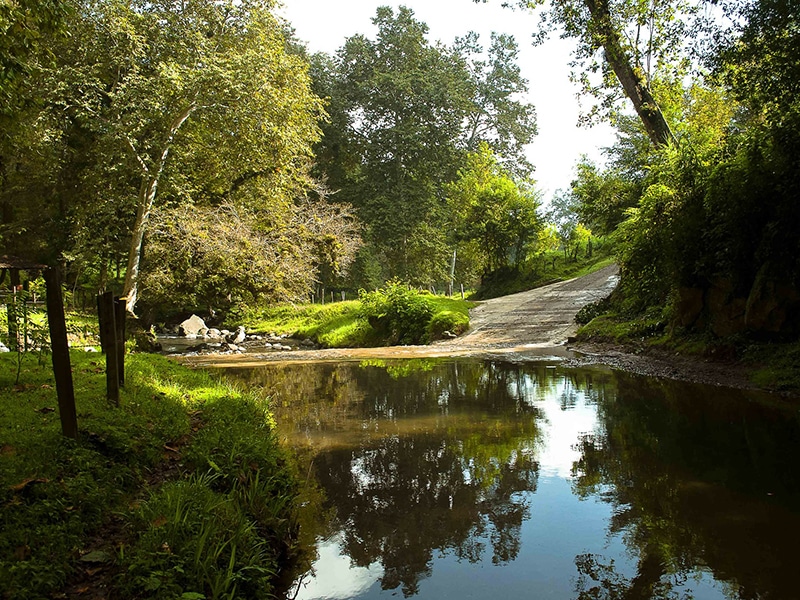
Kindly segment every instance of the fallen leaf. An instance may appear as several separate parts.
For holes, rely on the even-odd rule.
[[[107,563],[112,562],[113,558],[110,554],[104,551],[100,550],[93,550],[84,555],[80,558],[80,562],[89,563]]]
[[[48,384],[42,384],[41,387],[41,389],[53,389],[53,386],[52,386]]]
[[[84,569],[84,571],[87,575],[91,577],[102,571],[105,568],[101,566],[101,567],[92,568],[88,568]]]
[[[172,452],[177,453],[179,452],[178,449],[177,449],[166,444],[164,444],[163,447],[166,450]]]
[[[167,523],[167,518],[163,516],[159,516],[159,517],[152,521],[151,524],[153,527],[157,528],[161,527]]]
[[[9,445],[3,445],[0,449],[0,455],[6,455],[10,456],[15,454],[15,448]]]
[[[89,586],[83,586],[76,588],[75,591],[77,594],[81,594],[85,593],[89,590]]]
[[[34,484],[39,483],[47,483],[50,481],[47,479],[34,478],[24,479],[21,483],[8,487],[12,491],[19,492]]]
[[[35,411],[38,412],[42,414],[46,414],[50,413],[55,412],[55,409],[51,407],[44,407]]]

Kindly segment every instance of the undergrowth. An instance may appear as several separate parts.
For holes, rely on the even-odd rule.
[[[19,386],[13,380],[14,352],[0,356],[0,497],[2,519],[0,534],[0,589],[8,600],[52,597],[78,576],[86,577],[89,569],[110,572],[115,598],[175,598],[270,597],[275,574],[290,552],[294,532],[293,501],[296,492],[293,473],[272,435],[272,422],[265,399],[250,395],[155,355],[130,355],[126,360],[127,381],[121,395],[121,407],[113,408],[106,402],[103,358],[75,351],[71,354],[80,435],[77,441],[61,436],[52,371],[34,360],[24,360]],[[120,515],[125,525],[123,535],[106,539],[102,548],[93,547],[92,539],[104,539],[104,530]],[[157,477],[170,456],[175,467],[173,476]]]
[[[284,334],[315,341],[324,347],[366,347],[397,344],[419,344],[441,339],[446,330],[457,335],[467,330],[469,325],[469,310],[474,303],[418,291],[398,282],[389,282],[380,290],[362,294],[361,300],[340,302],[326,305],[313,304],[297,305],[285,304],[243,311],[242,322],[251,332]]]

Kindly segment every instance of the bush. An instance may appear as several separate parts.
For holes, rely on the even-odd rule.
[[[418,344],[427,342],[429,324],[433,315],[433,306],[427,295],[410,288],[408,285],[397,280],[388,281],[385,287],[373,292],[360,291],[361,316],[367,320],[371,326],[391,344]]]

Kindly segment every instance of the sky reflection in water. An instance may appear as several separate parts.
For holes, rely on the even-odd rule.
[[[264,386],[274,397],[281,434],[298,447],[311,446],[315,472],[331,515],[319,530],[313,573],[305,575],[297,598],[472,598],[525,597],[586,600],[590,598],[790,598],[794,592],[793,544],[800,534],[797,475],[794,463],[799,436],[796,409],[757,401],[739,392],[645,379],[600,369],[566,370],[549,365],[467,361],[418,361],[269,366],[237,374],[251,384]]]

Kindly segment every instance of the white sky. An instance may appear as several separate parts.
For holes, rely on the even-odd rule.
[[[481,45],[489,47],[491,32],[514,34],[520,48],[519,64],[523,75],[529,82],[529,100],[536,108],[539,133],[527,151],[528,158],[536,168],[534,176],[548,200],[556,189],[567,189],[572,178],[574,165],[582,153],[598,161],[603,160],[598,148],[613,144],[613,132],[610,126],[604,125],[586,129],[577,127],[579,109],[576,86],[569,82],[569,55],[574,42],[553,37],[540,47],[532,47],[530,37],[537,27],[537,17],[531,14],[502,8],[500,0],[492,0],[487,4],[476,4],[470,0],[348,0],[341,2],[326,0],[284,0],[283,14],[294,27],[298,38],[306,42],[311,52],[323,51],[332,54],[343,45],[346,38],[358,33],[374,38],[376,31],[371,21],[378,6],[387,5],[397,8],[401,4],[411,8],[418,19],[430,26],[429,40],[451,44],[455,38],[472,31],[479,32]]]

